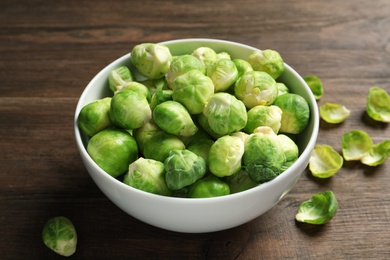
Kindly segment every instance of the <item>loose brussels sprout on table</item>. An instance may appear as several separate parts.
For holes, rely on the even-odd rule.
[[[90,103],[81,110],[78,118],[79,128],[88,138],[87,151],[96,164],[110,175],[137,189],[160,195],[193,198],[203,198],[228,195],[249,189],[275,178],[293,164],[298,158],[300,151],[293,137],[300,133],[306,126],[310,116],[310,111],[307,103],[303,97],[290,92],[289,86],[275,80],[284,72],[284,63],[277,51],[269,50],[251,53],[247,60],[235,58],[225,51],[216,51],[208,47],[196,47],[192,53],[171,54],[169,49],[159,44],[146,43],[135,46],[131,53],[131,65],[116,68],[109,74],[107,88],[112,90],[113,95]],[[366,156],[366,161],[370,161],[379,150],[387,149],[387,145],[382,145],[371,153],[371,157]]]

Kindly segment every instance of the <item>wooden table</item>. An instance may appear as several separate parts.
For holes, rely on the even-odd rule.
[[[73,127],[75,106],[82,91],[95,74],[107,64],[130,51],[134,45],[144,42],[155,42],[183,38],[216,38],[240,42],[262,49],[278,49],[286,62],[302,75],[317,74],[322,80],[325,92],[318,105],[328,102],[341,103],[351,110],[351,116],[341,125],[330,125],[321,121],[318,144],[330,144],[341,153],[341,136],[349,130],[360,129],[368,132],[376,143],[390,138],[389,124],[374,122],[365,115],[366,98],[370,87],[378,86],[390,92],[390,4],[389,0],[302,1],[282,0],[198,1],[85,1],[25,1],[1,0],[0,6],[0,259],[63,259],[44,246],[41,240],[41,230],[44,223],[53,216],[64,215],[71,219],[77,228],[79,238],[78,249],[71,259],[309,259],[390,259],[390,160],[378,167],[369,167],[357,162],[346,162],[338,174],[329,179],[321,180],[311,177],[309,170],[305,171],[291,193],[269,212],[250,222],[230,230],[203,234],[185,234],[166,231],[143,223],[126,214],[106,198],[93,182],[84,168],[76,148]],[[335,219],[323,226],[303,225],[296,222],[295,217],[299,204],[316,193],[332,189],[340,203]]]

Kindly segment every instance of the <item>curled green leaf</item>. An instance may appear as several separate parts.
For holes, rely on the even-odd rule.
[[[330,103],[326,103],[320,106],[320,115],[322,119],[328,123],[336,124],[340,123],[344,121],[348,118],[350,114],[350,110],[349,110],[344,106],[340,104]]]
[[[313,176],[320,178],[328,178],[332,176],[338,172],[341,168],[343,164],[343,157],[329,145],[316,145],[312,152],[309,162],[309,168]]]

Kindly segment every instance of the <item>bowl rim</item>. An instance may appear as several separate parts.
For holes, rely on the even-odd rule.
[[[297,160],[286,170],[272,180],[258,185],[258,186],[239,192],[223,196],[207,198],[186,198],[165,196],[151,193],[134,188],[109,175],[94,162],[87,152],[86,148],[83,144],[81,137],[81,133],[77,123],[78,115],[81,109],[84,105],[82,103],[86,96],[89,88],[91,88],[102,74],[105,74],[109,66],[115,63],[123,62],[129,59],[131,54],[127,53],[103,67],[90,81],[83,90],[81,95],[78,100],[75,111],[74,122],[74,131],[77,147],[82,158],[86,159],[103,178],[112,183],[118,184],[121,187],[128,190],[150,198],[165,201],[174,201],[178,203],[194,204],[205,203],[213,203],[216,201],[222,201],[235,199],[255,193],[263,189],[271,188],[290,176],[294,174],[294,166],[307,164],[305,161],[310,155],[315,146],[317,140],[319,129],[319,113],[316,101],[309,87],[302,77],[291,67],[288,64],[284,63],[286,69],[290,71],[300,82],[305,87],[310,103],[314,105],[310,107],[311,111],[311,120],[313,120],[313,129],[309,140],[305,148],[300,154]],[[164,41],[158,43],[165,45],[200,42],[209,43],[218,43],[238,46],[254,50],[260,50],[260,49],[244,44],[232,41],[226,40],[203,38],[188,38],[182,39]],[[92,174],[88,171],[90,175]]]

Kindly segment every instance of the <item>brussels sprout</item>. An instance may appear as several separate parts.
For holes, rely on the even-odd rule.
[[[323,95],[323,88],[322,83],[319,77],[315,75],[309,75],[304,77],[304,80],[307,84],[311,90],[316,100],[319,100]]]
[[[157,194],[160,195],[169,196],[173,193],[168,188],[165,181],[165,172],[164,165],[162,162],[150,159],[146,159],[141,157],[129,165],[128,173],[126,174],[124,179],[124,183],[134,188],[142,190],[146,192]]]
[[[173,100],[173,90],[169,89],[170,90],[160,90],[155,92],[152,97],[149,105],[150,105],[151,110],[153,111],[156,106],[164,102],[169,100]]]
[[[131,60],[132,64],[136,67],[140,74],[149,79],[156,79],[164,77],[168,71],[172,60],[172,56],[168,47],[159,44],[149,43],[144,43],[135,46],[132,50],[131,55]]]
[[[230,190],[229,185],[216,177],[212,175],[209,175],[205,177],[197,180],[195,183],[190,186],[188,192],[187,196],[191,198],[207,198],[221,196],[229,195],[230,194]]]
[[[240,170],[240,171],[230,176],[225,177],[224,180],[229,186],[231,194],[236,193],[250,189],[257,186],[258,184],[252,180],[247,172],[243,170]]]
[[[229,53],[224,51],[217,53],[217,60],[222,59],[231,59],[231,57]]]
[[[238,72],[238,77],[236,78],[239,78],[244,74],[247,72],[249,72],[253,71],[253,69],[249,62],[245,60],[241,59],[234,59],[231,61],[233,61],[236,67]]]
[[[298,222],[302,222],[312,224],[317,224],[319,225],[324,224],[331,220],[335,215],[337,211],[338,207],[338,203],[336,197],[332,191],[328,191],[324,192],[321,192],[314,195],[308,200],[300,204],[298,211],[295,218]]]
[[[281,126],[282,110],[278,107],[273,105],[269,106],[259,105],[250,109],[247,114],[248,116],[248,120],[244,130],[249,134],[253,133],[254,129],[260,126],[269,126],[277,134]]]
[[[378,87],[372,87],[369,91],[367,99],[366,110],[367,114],[373,119],[377,121],[389,123],[390,121],[390,97],[388,93],[383,89]]]
[[[226,135],[234,132],[239,131],[244,128],[247,122],[247,114],[246,109],[244,104],[234,96],[230,94],[224,92],[220,92],[214,94],[204,108],[203,113],[207,118],[208,123],[210,127],[216,134],[221,135]]]
[[[271,77],[275,79],[279,77],[284,71],[284,62],[282,58],[278,52],[274,50],[266,49],[268,50],[259,51],[255,51],[250,54],[248,58],[248,62],[251,64],[252,68],[256,71],[263,71],[271,75]]]
[[[201,178],[205,175],[206,171],[206,163],[203,158],[188,150],[171,150],[168,158],[164,161],[164,165],[166,172],[165,178],[168,186],[172,190],[178,190],[186,186],[193,184],[197,180]]]
[[[249,136],[247,133],[240,131],[232,133],[231,132],[230,136],[234,136],[240,138],[245,144],[246,140],[250,137]]]
[[[135,129],[141,127],[143,124],[151,119],[151,110],[148,102],[145,96],[135,91],[131,90],[123,90],[118,92],[112,97],[110,110],[109,115],[112,122],[117,126],[124,129]]]
[[[217,53],[212,49],[208,47],[199,47],[192,52],[192,55],[201,61],[204,65],[206,69],[212,66],[215,61],[217,61]]]
[[[231,86],[235,83],[238,77],[238,71],[233,61],[229,59],[220,59],[214,63],[207,71],[207,75],[212,81],[214,85],[214,92],[225,91]]]
[[[163,162],[168,157],[171,150],[181,150],[185,149],[185,145],[180,139],[180,138],[174,135],[169,134],[165,132],[161,131],[162,132],[155,133],[150,139],[145,142],[144,146],[143,153],[146,158],[157,160]]]
[[[245,146],[243,158],[243,163],[245,168],[252,180],[258,183],[263,183],[271,180],[278,176],[283,170],[284,163],[286,162],[286,159],[283,148],[277,135],[269,127],[269,131],[267,133],[261,132],[252,133],[245,143]]]
[[[148,88],[151,95],[152,96],[158,91],[162,90],[166,90],[169,89],[168,84],[165,78],[164,76],[164,78],[154,79],[149,79],[139,82]]]
[[[330,146],[328,145],[316,145],[312,152],[309,162],[309,169],[314,177],[323,178],[328,178],[332,176],[338,172],[341,168],[343,164],[343,157]]]
[[[278,134],[277,136],[283,149],[285,157],[285,162],[282,167],[284,171],[290,167],[298,158],[299,154],[299,149],[295,142],[289,137],[286,135],[282,134]]]
[[[111,126],[111,121],[109,117],[109,114],[111,98],[107,97],[99,100],[94,101],[84,106],[81,110],[78,116],[77,121],[78,125],[82,132],[83,132],[89,136],[92,136],[104,129]]]
[[[162,132],[162,130],[155,124],[153,120],[150,120],[144,124],[139,128],[138,128],[133,131],[133,135],[138,145],[138,148],[141,153],[143,153],[144,147],[147,141],[151,138],[157,133]]]
[[[174,58],[168,71],[166,75],[166,79],[169,87],[172,87],[172,85],[174,81],[177,77],[186,73],[193,69],[198,70],[203,74],[206,74],[206,69],[204,65],[200,60],[193,56],[188,54],[184,55],[182,55],[175,58]]]
[[[189,150],[201,157],[205,160],[207,167],[208,165],[209,159],[209,154],[211,146],[214,144],[214,141],[210,139],[200,138],[202,139],[196,139],[191,142],[187,148]]]
[[[153,111],[153,119],[158,126],[166,132],[172,134],[182,136],[190,136],[195,134],[198,130],[197,126],[194,123],[190,115],[186,109],[181,103],[174,101],[166,101],[156,106]]]
[[[219,177],[223,177],[232,175],[236,173],[240,170],[242,165],[241,163],[244,152],[244,142],[239,137],[226,135],[216,140],[210,149],[209,154],[209,169],[215,176]]]
[[[368,152],[363,155],[361,159],[361,162],[366,165],[371,166],[377,166],[382,164],[387,160],[390,155],[390,140],[387,140],[374,145],[373,145],[372,149]]]
[[[367,132],[360,130],[352,130],[342,135],[342,151],[344,159],[348,161],[356,160],[360,160],[363,156],[371,150],[373,146],[373,143],[371,138]]]
[[[120,86],[118,86],[118,91],[128,90],[132,90],[141,94],[144,95],[148,102],[150,102],[151,98],[151,95],[149,89],[144,85],[138,82],[133,81],[124,84]]]
[[[52,218],[47,221],[43,227],[42,234],[42,239],[44,244],[59,255],[68,257],[74,254],[76,250],[77,244],[77,235],[76,230],[72,222],[67,218],[62,216],[58,216]]]
[[[344,106],[339,104],[331,103],[326,103],[320,106],[320,115],[322,119],[328,123],[335,124],[345,121],[350,114],[350,110],[349,110]]]
[[[172,85],[173,94],[172,99],[178,102],[185,106],[185,107],[190,114],[197,114],[201,113],[205,105],[214,93],[214,86],[212,80],[208,77],[198,70],[192,70],[182,75],[178,76]]]
[[[223,135],[215,133],[211,128],[209,124],[208,119],[203,113],[199,114],[196,116],[197,121],[203,130],[209,134],[209,135],[215,139],[217,139]],[[199,133],[199,130],[198,131]]]
[[[123,85],[134,80],[134,76],[130,70],[127,66],[120,66],[111,71],[108,77],[109,87],[111,91],[115,93],[117,91],[118,87]]]
[[[88,143],[87,148],[88,153],[96,164],[111,176],[116,177],[124,173],[127,169],[129,164],[136,160],[138,157],[138,149],[137,144],[133,136],[131,136],[128,132],[117,129],[105,129],[93,136]]]
[[[304,130],[308,123],[310,116],[310,111],[309,106],[306,100],[302,96],[292,93],[288,93],[277,97],[274,103],[274,105],[278,106],[282,111],[282,118],[281,123],[280,132],[293,134],[297,134]]]
[[[276,82],[277,87],[278,91],[278,96],[288,93],[289,93],[289,89],[288,88],[285,84],[280,82]]]
[[[276,82],[270,75],[265,72],[255,71],[246,73],[236,81],[234,88],[234,92],[237,98],[243,101],[245,105],[248,109],[258,105],[271,105],[275,100],[278,95],[278,90]]]
[[[182,140],[186,147],[188,147],[192,142],[205,139],[212,139],[212,136],[205,131],[202,127],[198,127],[198,130],[194,135],[190,136],[180,136],[178,137]],[[196,123],[198,123],[197,120]]]

